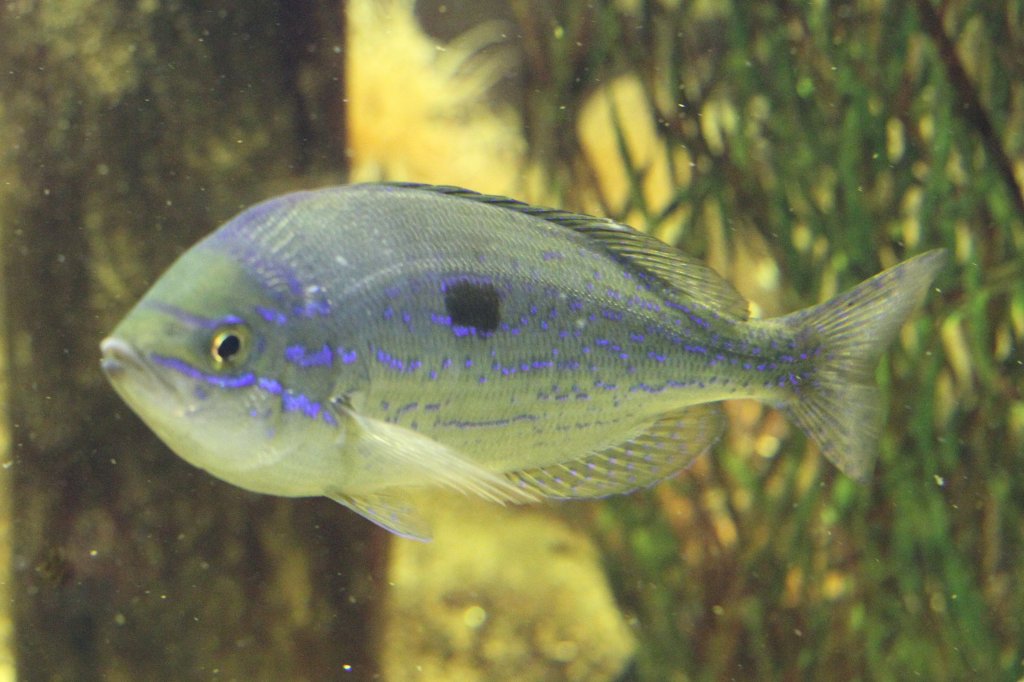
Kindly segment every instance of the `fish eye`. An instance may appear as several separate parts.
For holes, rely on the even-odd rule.
[[[249,334],[246,328],[235,325],[217,329],[211,337],[210,353],[215,366],[221,368],[236,366],[242,363],[248,355],[249,345]]]

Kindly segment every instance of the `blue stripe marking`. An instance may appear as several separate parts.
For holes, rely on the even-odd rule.
[[[287,413],[291,412],[298,413],[313,420],[321,419],[330,426],[337,426],[337,421],[329,411],[323,408],[321,403],[308,397],[307,395],[283,388],[279,381],[266,377],[257,377],[251,372],[232,377],[206,373],[177,358],[153,354],[149,356],[155,363],[178,372],[187,377],[198,380],[219,388],[230,389],[244,388],[253,386],[273,395],[280,396],[282,410]]]
[[[153,354],[150,358],[156,363],[174,370],[190,378],[200,380],[220,388],[241,388],[253,385],[256,381],[256,377],[251,372],[236,376],[224,376],[205,373],[179,359],[170,357]]]
[[[313,367],[330,366],[333,364],[333,353],[331,348],[325,343],[320,349],[311,352],[303,346],[299,345],[288,346],[285,350],[284,357],[289,362],[303,368]]]
[[[506,426],[513,423],[525,421],[532,422],[538,420],[538,416],[531,414],[523,414],[510,418],[476,421],[460,420],[439,421],[434,425],[445,427],[454,427],[462,429],[483,428]]]
[[[300,412],[310,418],[315,420],[319,415],[322,409],[320,403],[309,399],[307,395],[286,391],[282,396],[282,407],[285,412]]]
[[[411,402],[404,405],[396,410],[395,416],[397,417],[407,412],[418,409],[420,403],[416,402]]]
[[[264,377],[259,377],[257,381],[259,387],[268,392],[279,396],[283,391],[281,384],[276,380]]]
[[[279,311],[261,306],[255,306],[254,311],[267,322],[281,326],[287,323],[287,317]]]
[[[156,301],[151,301],[148,305],[192,326],[207,329],[215,329],[222,326],[235,325],[241,325],[245,324],[245,320],[239,316],[233,315],[229,315],[219,318],[210,318],[194,314],[175,306]]]
[[[382,349],[377,349],[376,354],[376,358],[377,362],[393,370],[405,373],[412,373],[419,369],[422,365],[422,361],[415,359],[408,359],[404,360],[394,356]]]
[[[624,320],[624,314],[621,312],[609,309],[602,309],[601,312],[602,317],[610,321],[618,322]]]

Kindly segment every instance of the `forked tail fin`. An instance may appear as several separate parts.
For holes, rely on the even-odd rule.
[[[785,324],[791,324],[815,340],[820,349],[818,369],[799,388],[794,399],[783,407],[787,413],[818,445],[823,455],[847,475],[862,482],[868,478],[873,468],[883,417],[879,392],[873,377],[877,361],[914,309],[921,303],[937,273],[946,261],[945,250],[937,249],[919,255],[889,269],[824,303],[783,318]]]

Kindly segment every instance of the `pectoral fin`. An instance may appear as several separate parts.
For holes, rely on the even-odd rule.
[[[328,488],[324,494],[377,524],[397,534],[419,540],[430,539],[428,525],[402,493],[403,489],[425,487],[442,487],[503,504],[537,501],[539,495],[525,485],[511,481],[501,474],[487,470],[458,451],[410,429],[361,415],[351,401],[338,400],[331,404],[338,419],[346,422],[343,445],[352,466],[351,489],[346,486]]]
[[[325,495],[379,526],[402,537],[425,542],[431,540],[431,532],[428,524],[411,504],[398,493],[387,490],[354,495],[328,490]]]
[[[347,415],[354,427],[347,434],[347,447],[353,447],[363,466],[372,468],[379,479],[392,479],[379,486],[440,486],[466,494],[473,494],[497,503],[519,503],[536,501],[539,497],[524,486],[517,486],[500,474],[487,470],[458,451],[410,429],[361,415],[350,409]]]

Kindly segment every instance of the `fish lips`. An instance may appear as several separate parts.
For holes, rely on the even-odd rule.
[[[129,343],[117,337],[107,337],[100,342],[101,360],[101,368],[112,384],[116,387],[127,381],[141,377],[154,375],[149,365],[138,351]]]
[[[135,347],[127,341],[114,336],[103,339],[100,344],[101,358],[100,364],[102,370],[112,385],[127,402],[132,403],[131,395],[138,392],[178,394],[177,389],[161,376]]]
[[[104,372],[112,381],[130,368],[142,369],[144,364],[138,353],[130,344],[116,337],[107,337],[100,342],[101,359],[101,367]]]

